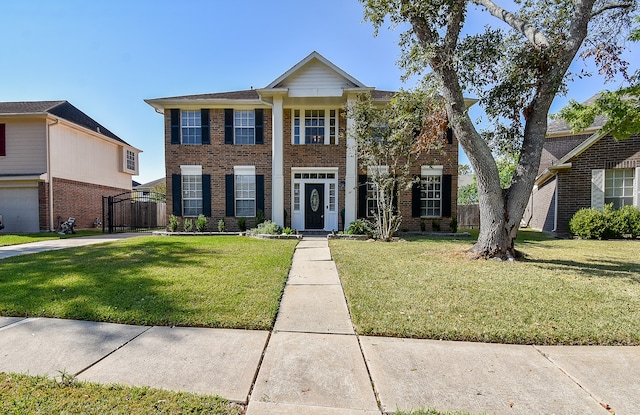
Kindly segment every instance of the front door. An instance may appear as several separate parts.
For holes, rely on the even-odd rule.
[[[305,229],[309,230],[314,229],[324,229],[324,184],[305,184]]]

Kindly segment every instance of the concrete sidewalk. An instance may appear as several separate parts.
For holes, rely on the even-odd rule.
[[[66,248],[83,246],[107,242],[144,235],[149,233],[118,233],[116,234],[103,234],[91,236],[77,237],[62,239],[46,240],[16,245],[0,246],[0,259],[21,255],[62,249]]]
[[[217,329],[152,327],[39,318],[0,317],[0,371],[59,376],[60,371],[76,375],[82,380],[147,386],[217,395],[247,404],[247,415],[274,414],[379,414],[428,408],[500,414],[609,414],[607,406],[618,415],[640,414],[640,347],[553,347],[455,342],[358,336],[354,333],[340,281],[325,238],[305,236],[297,247],[273,332]]]

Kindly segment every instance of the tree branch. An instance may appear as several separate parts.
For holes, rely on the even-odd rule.
[[[532,43],[537,47],[543,46],[547,48],[550,44],[545,35],[536,28],[530,25],[512,13],[495,4],[492,0],[471,0],[471,2],[477,5],[485,7],[493,16],[505,22],[514,29],[522,34]]]
[[[600,9],[596,11],[592,12],[591,17],[593,18],[603,13],[608,10],[615,9],[621,9],[628,8],[632,6],[632,2],[628,2],[624,3],[617,3],[609,4],[604,6]]]

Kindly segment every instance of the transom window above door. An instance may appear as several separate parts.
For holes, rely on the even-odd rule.
[[[318,144],[338,144],[338,111],[334,109],[293,109],[292,144],[305,144],[309,145]]]

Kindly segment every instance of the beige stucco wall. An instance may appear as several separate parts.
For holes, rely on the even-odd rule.
[[[90,133],[67,125],[63,123],[59,123],[50,127],[51,153],[51,173],[53,177],[82,182],[125,189],[131,189],[131,174],[122,172],[123,154],[123,146],[119,145],[114,142],[108,141]]]
[[[0,174],[24,174],[29,175],[46,173],[45,123],[41,120],[14,121],[2,121],[6,126],[6,156],[0,156]]]

